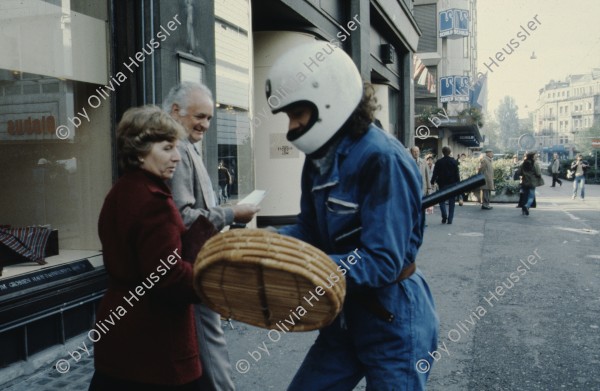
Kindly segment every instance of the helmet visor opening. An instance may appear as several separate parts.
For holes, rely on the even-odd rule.
[[[307,101],[299,101],[295,102],[280,110],[287,113],[291,113],[295,111],[301,109],[308,109],[310,112],[310,116],[308,120],[305,124],[300,124],[300,126],[292,129],[288,130],[286,137],[288,141],[292,142],[298,139],[307,133],[313,126],[317,122],[318,118],[318,110],[315,104],[311,102]]]

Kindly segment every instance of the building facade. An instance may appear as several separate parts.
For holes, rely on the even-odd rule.
[[[551,81],[539,90],[537,107],[533,114],[533,124],[536,141],[546,160],[554,153],[558,153],[563,157],[572,158],[576,148],[575,143],[582,132],[600,123],[600,69],[595,69],[587,74],[570,75],[565,81]]]
[[[30,361],[47,348],[62,343],[90,328],[94,318],[94,307],[106,284],[96,226],[102,202],[115,177],[113,149],[114,99],[110,89],[120,88],[132,75],[127,71],[118,76],[112,69],[111,12],[108,0],[91,2],[74,0],[69,2],[25,0],[21,1],[4,1],[0,3],[1,56],[0,61],[0,224],[0,268],[4,265],[0,286],[0,368]],[[37,232],[52,230],[45,252],[56,255],[46,257],[46,265],[23,261],[5,243],[14,228],[34,227]],[[0,380],[10,380],[8,376],[0,376]]]
[[[412,13],[412,1],[402,0],[369,1],[361,0],[318,2],[318,1],[263,0],[252,2],[254,38],[254,105],[253,122],[255,151],[256,187],[269,192],[262,204],[258,220],[259,226],[292,222],[299,211],[300,187],[300,177],[304,156],[286,140],[287,120],[283,113],[272,117],[267,103],[264,88],[267,72],[274,59],[291,46],[316,39],[325,41],[341,47],[350,54],[364,79],[374,84],[381,109],[376,115],[386,129],[406,145],[412,145],[411,130],[413,126],[413,105],[414,99],[411,79],[412,55],[417,47],[420,32]],[[319,66],[306,59],[308,67]]]
[[[476,0],[416,0],[414,4],[415,16],[423,33],[420,40],[415,60],[414,82],[415,86],[415,112],[416,124],[414,137],[415,143],[423,152],[441,156],[441,148],[446,145],[452,148],[454,156],[463,153],[470,155],[472,151],[480,149],[482,139],[479,129],[483,104],[477,104],[474,93],[482,87],[474,85],[482,75],[477,73],[477,48],[476,43],[477,29]]]
[[[203,158],[216,189],[218,162],[223,161],[234,178],[229,194],[235,201],[257,188],[270,190],[258,219],[260,225],[292,221],[299,210],[299,180],[303,157],[284,137],[288,125],[282,115],[274,116],[267,110],[263,83],[273,58],[295,44],[316,39],[339,45],[351,55],[365,80],[374,84],[381,108],[377,115],[384,127],[407,146],[413,143],[414,114],[413,59],[421,33],[413,14],[412,0],[335,0],[324,2],[313,0],[153,0],[129,1],[105,0],[8,0],[0,2],[0,30],[4,38],[0,45],[6,55],[0,56],[0,217],[0,234],[21,228],[53,232],[45,249],[45,265],[22,261],[0,243],[0,266],[4,266],[0,289],[0,380],[10,380],[64,355],[64,343],[87,333],[95,323],[95,309],[107,284],[96,223],[105,196],[120,174],[116,161],[115,128],[125,109],[146,104],[160,105],[171,87],[181,81],[202,81],[214,92],[216,108],[211,128],[203,140]],[[59,350],[53,359],[50,350]]]

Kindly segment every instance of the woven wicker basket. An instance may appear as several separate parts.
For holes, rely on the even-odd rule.
[[[198,255],[194,267],[194,285],[196,291],[206,305],[223,316],[260,327],[271,329],[276,327],[290,331],[306,331],[321,328],[332,322],[341,310],[345,294],[345,278],[339,271],[336,264],[324,253],[311,245],[296,239],[259,229],[229,230],[215,236],[207,241]]]

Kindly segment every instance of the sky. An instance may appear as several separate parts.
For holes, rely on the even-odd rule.
[[[565,80],[569,74],[590,73],[592,68],[600,68],[600,0],[477,0],[477,72],[488,72],[488,113],[493,114],[501,99],[507,95],[514,98],[519,109],[519,118],[527,118],[529,111],[535,110],[539,89],[543,88],[550,80]],[[489,72],[484,63],[491,64],[489,57],[493,57],[504,48],[510,52],[506,46],[514,38],[520,45],[509,55],[504,54],[504,60],[496,65],[489,65],[494,72]],[[527,29],[527,23],[537,17],[539,23],[534,31],[528,30],[529,34],[524,41],[517,35],[523,25]],[[534,51],[537,59],[530,58]]]

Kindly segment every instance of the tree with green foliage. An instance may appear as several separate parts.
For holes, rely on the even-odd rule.
[[[505,96],[501,101],[495,113],[499,128],[499,143],[503,150],[514,150],[518,148],[517,141],[520,134],[518,115],[518,107],[513,97]]]
[[[490,148],[496,151],[500,151],[503,148],[500,142],[499,135],[499,124],[490,116],[486,114],[484,117],[484,126],[480,129],[482,136],[485,136],[486,143],[486,147]]]
[[[575,136],[574,141],[577,151],[581,153],[585,156],[593,155],[595,154],[594,150],[591,145],[592,139],[600,139],[600,122],[597,121],[594,126],[588,129],[578,132]]]

